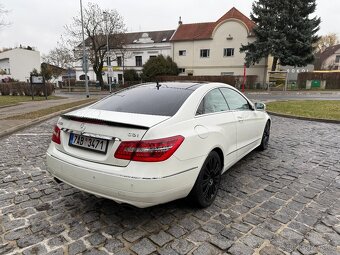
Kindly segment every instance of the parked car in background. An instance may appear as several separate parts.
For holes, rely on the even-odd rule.
[[[49,172],[58,179],[83,191],[121,203],[126,203],[139,207],[147,207],[188,196],[201,207],[206,207],[212,204],[218,192],[222,174],[244,156],[256,148],[266,149],[268,145],[271,121],[265,110],[265,105],[261,103],[255,105],[234,87],[221,83],[169,82],[138,85],[115,93],[85,108],[62,115],[54,128],[52,140],[47,152],[47,164]]]

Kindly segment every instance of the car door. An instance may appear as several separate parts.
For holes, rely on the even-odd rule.
[[[252,150],[257,146],[259,140],[261,139],[263,130],[262,129],[263,124],[262,117],[261,113],[257,111],[253,110],[250,104],[246,98],[237,91],[230,88],[221,88],[221,91],[227,102],[229,107],[233,112],[234,115],[237,120],[237,146],[238,156],[242,157],[248,153]]]
[[[221,145],[224,155],[224,170],[230,166],[236,161],[237,157],[237,144],[236,146],[237,139],[236,135],[237,121],[233,113],[229,108],[220,90],[217,88],[208,92],[203,98],[200,103],[196,113],[196,125],[195,129],[198,134],[202,139],[206,139],[207,143],[207,147],[211,142],[213,147],[217,144]]]

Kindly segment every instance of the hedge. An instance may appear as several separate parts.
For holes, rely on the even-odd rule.
[[[31,90],[31,85],[27,83],[21,82],[15,82],[11,83],[0,83],[0,94],[6,96],[6,95],[19,96],[30,96],[32,95]],[[33,87],[34,96],[44,96],[45,94],[45,88],[43,84],[38,84],[40,85],[35,84]],[[54,85],[47,82],[46,86],[47,90],[47,96],[50,96],[54,91]]]

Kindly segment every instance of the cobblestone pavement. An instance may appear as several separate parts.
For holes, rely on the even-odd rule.
[[[0,254],[160,254],[259,254],[264,255],[297,254],[340,254],[340,125],[317,123],[273,117],[272,137],[269,149],[264,152],[253,152],[242,160],[223,176],[222,186],[216,201],[210,208],[199,210],[191,207],[185,199],[147,209],[139,209],[122,205],[81,192],[65,184],[56,184],[46,171],[45,160],[45,152],[50,141],[51,127],[56,118],[0,140]]]

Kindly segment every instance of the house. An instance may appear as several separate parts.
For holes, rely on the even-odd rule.
[[[40,73],[40,52],[34,50],[30,47],[24,48],[20,47],[20,48],[11,49],[0,53],[0,80],[4,79],[9,78],[15,79],[21,81],[27,81],[29,78],[31,73],[33,69],[37,69]]]
[[[251,20],[235,8],[232,8],[225,14],[215,22],[211,22],[188,24],[184,24],[180,19],[178,28],[170,40],[172,44],[172,57],[179,67],[182,75],[243,75],[244,71],[245,53],[240,53],[240,48],[242,44],[244,45],[255,40],[253,29],[255,25]],[[247,75],[257,75],[258,79],[257,82],[261,83],[266,81],[267,71],[267,59],[262,59],[259,64],[253,65],[247,69]]]
[[[166,30],[162,31],[155,31],[141,32],[125,33],[123,39],[125,43],[122,49],[116,49],[110,47],[109,54],[111,56],[112,76],[112,81],[121,83],[123,80],[123,71],[129,69],[133,69],[140,73],[144,64],[151,58],[159,55],[170,56],[171,54],[171,46],[170,39],[175,31],[176,30]],[[81,66],[81,62],[75,67],[77,80],[83,79],[84,75]],[[107,76],[109,72],[106,61],[103,67],[104,80],[108,80]],[[90,66],[88,74],[90,80],[96,80],[96,76],[91,67]]]
[[[331,46],[327,48],[322,52],[317,53],[315,56],[315,61],[314,66],[315,64],[315,70],[340,70],[340,44],[332,46]]]

